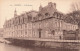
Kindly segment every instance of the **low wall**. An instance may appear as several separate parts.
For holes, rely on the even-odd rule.
[[[80,49],[80,42],[76,43],[78,42],[72,42],[74,43],[66,42],[68,43],[64,42],[65,43],[61,42],[57,42],[47,41],[39,41],[35,40],[37,41],[33,40],[24,40],[18,39],[14,39],[13,39],[10,38],[5,40],[9,40],[11,42],[13,42],[11,43],[15,45],[28,46],[32,46],[39,47],[52,48],[56,48],[69,49]]]

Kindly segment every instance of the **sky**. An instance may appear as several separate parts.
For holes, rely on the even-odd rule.
[[[0,0],[0,28],[2,28],[4,24],[5,20],[8,20],[14,17],[14,11],[16,7],[17,13],[19,16],[22,12],[23,13],[27,12],[31,10],[35,10],[38,11],[39,10],[39,6],[42,5],[43,7],[47,5],[49,1],[50,2],[56,3],[56,6],[57,10],[63,13],[67,13],[70,12],[71,8],[70,10],[71,6],[71,4],[76,2],[80,2],[80,0]]]

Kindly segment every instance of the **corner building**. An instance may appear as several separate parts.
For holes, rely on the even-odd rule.
[[[4,37],[7,38],[49,38],[58,40],[63,39],[68,39],[70,34],[73,35],[71,33],[67,33],[68,31],[75,32],[76,32],[76,31],[78,28],[78,26],[76,22],[75,21],[69,22],[68,21],[67,19],[66,21],[66,15],[58,11],[57,11],[56,7],[56,3],[49,2],[47,6],[43,7],[42,8],[42,4],[41,6],[40,4],[39,11],[36,11],[32,10],[28,12],[24,13],[20,15],[16,15],[18,14],[16,12],[18,11],[15,11],[16,14],[14,14],[14,18],[10,19],[11,20],[6,20],[4,24]],[[76,37],[76,35],[75,34],[77,33],[73,33],[75,36],[71,37],[69,38],[71,39],[75,39]]]

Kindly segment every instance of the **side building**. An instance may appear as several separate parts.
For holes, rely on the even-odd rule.
[[[14,19],[13,17],[12,19],[5,21],[3,28],[4,26],[4,34],[5,38],[49,38],[57,40],[69,39],[73,40],[71,39],[76,39],[77,36],[75,35],[79,33],[77,33],[78,27],[77,22],[74,22],[76,21],[72,19],[73,18],[70,18],[64,14],[58,11],[57,11],[56,7],[56,3],[49,2],[47,6],[43,7],[40,5],[39,10],[40,11],[36,11],[32,10],[28,12],[24,13],[20,15],[17,15],[16,11],[17,12],[15,9]],[[70,21],[70,19],[71,19],[73,21]],[[68,37],[71,36],[73,37]]]

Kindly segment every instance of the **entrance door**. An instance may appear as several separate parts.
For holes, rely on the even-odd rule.
[[[41,38],[41,30],[43,29],[39,29],[39,38]]]

